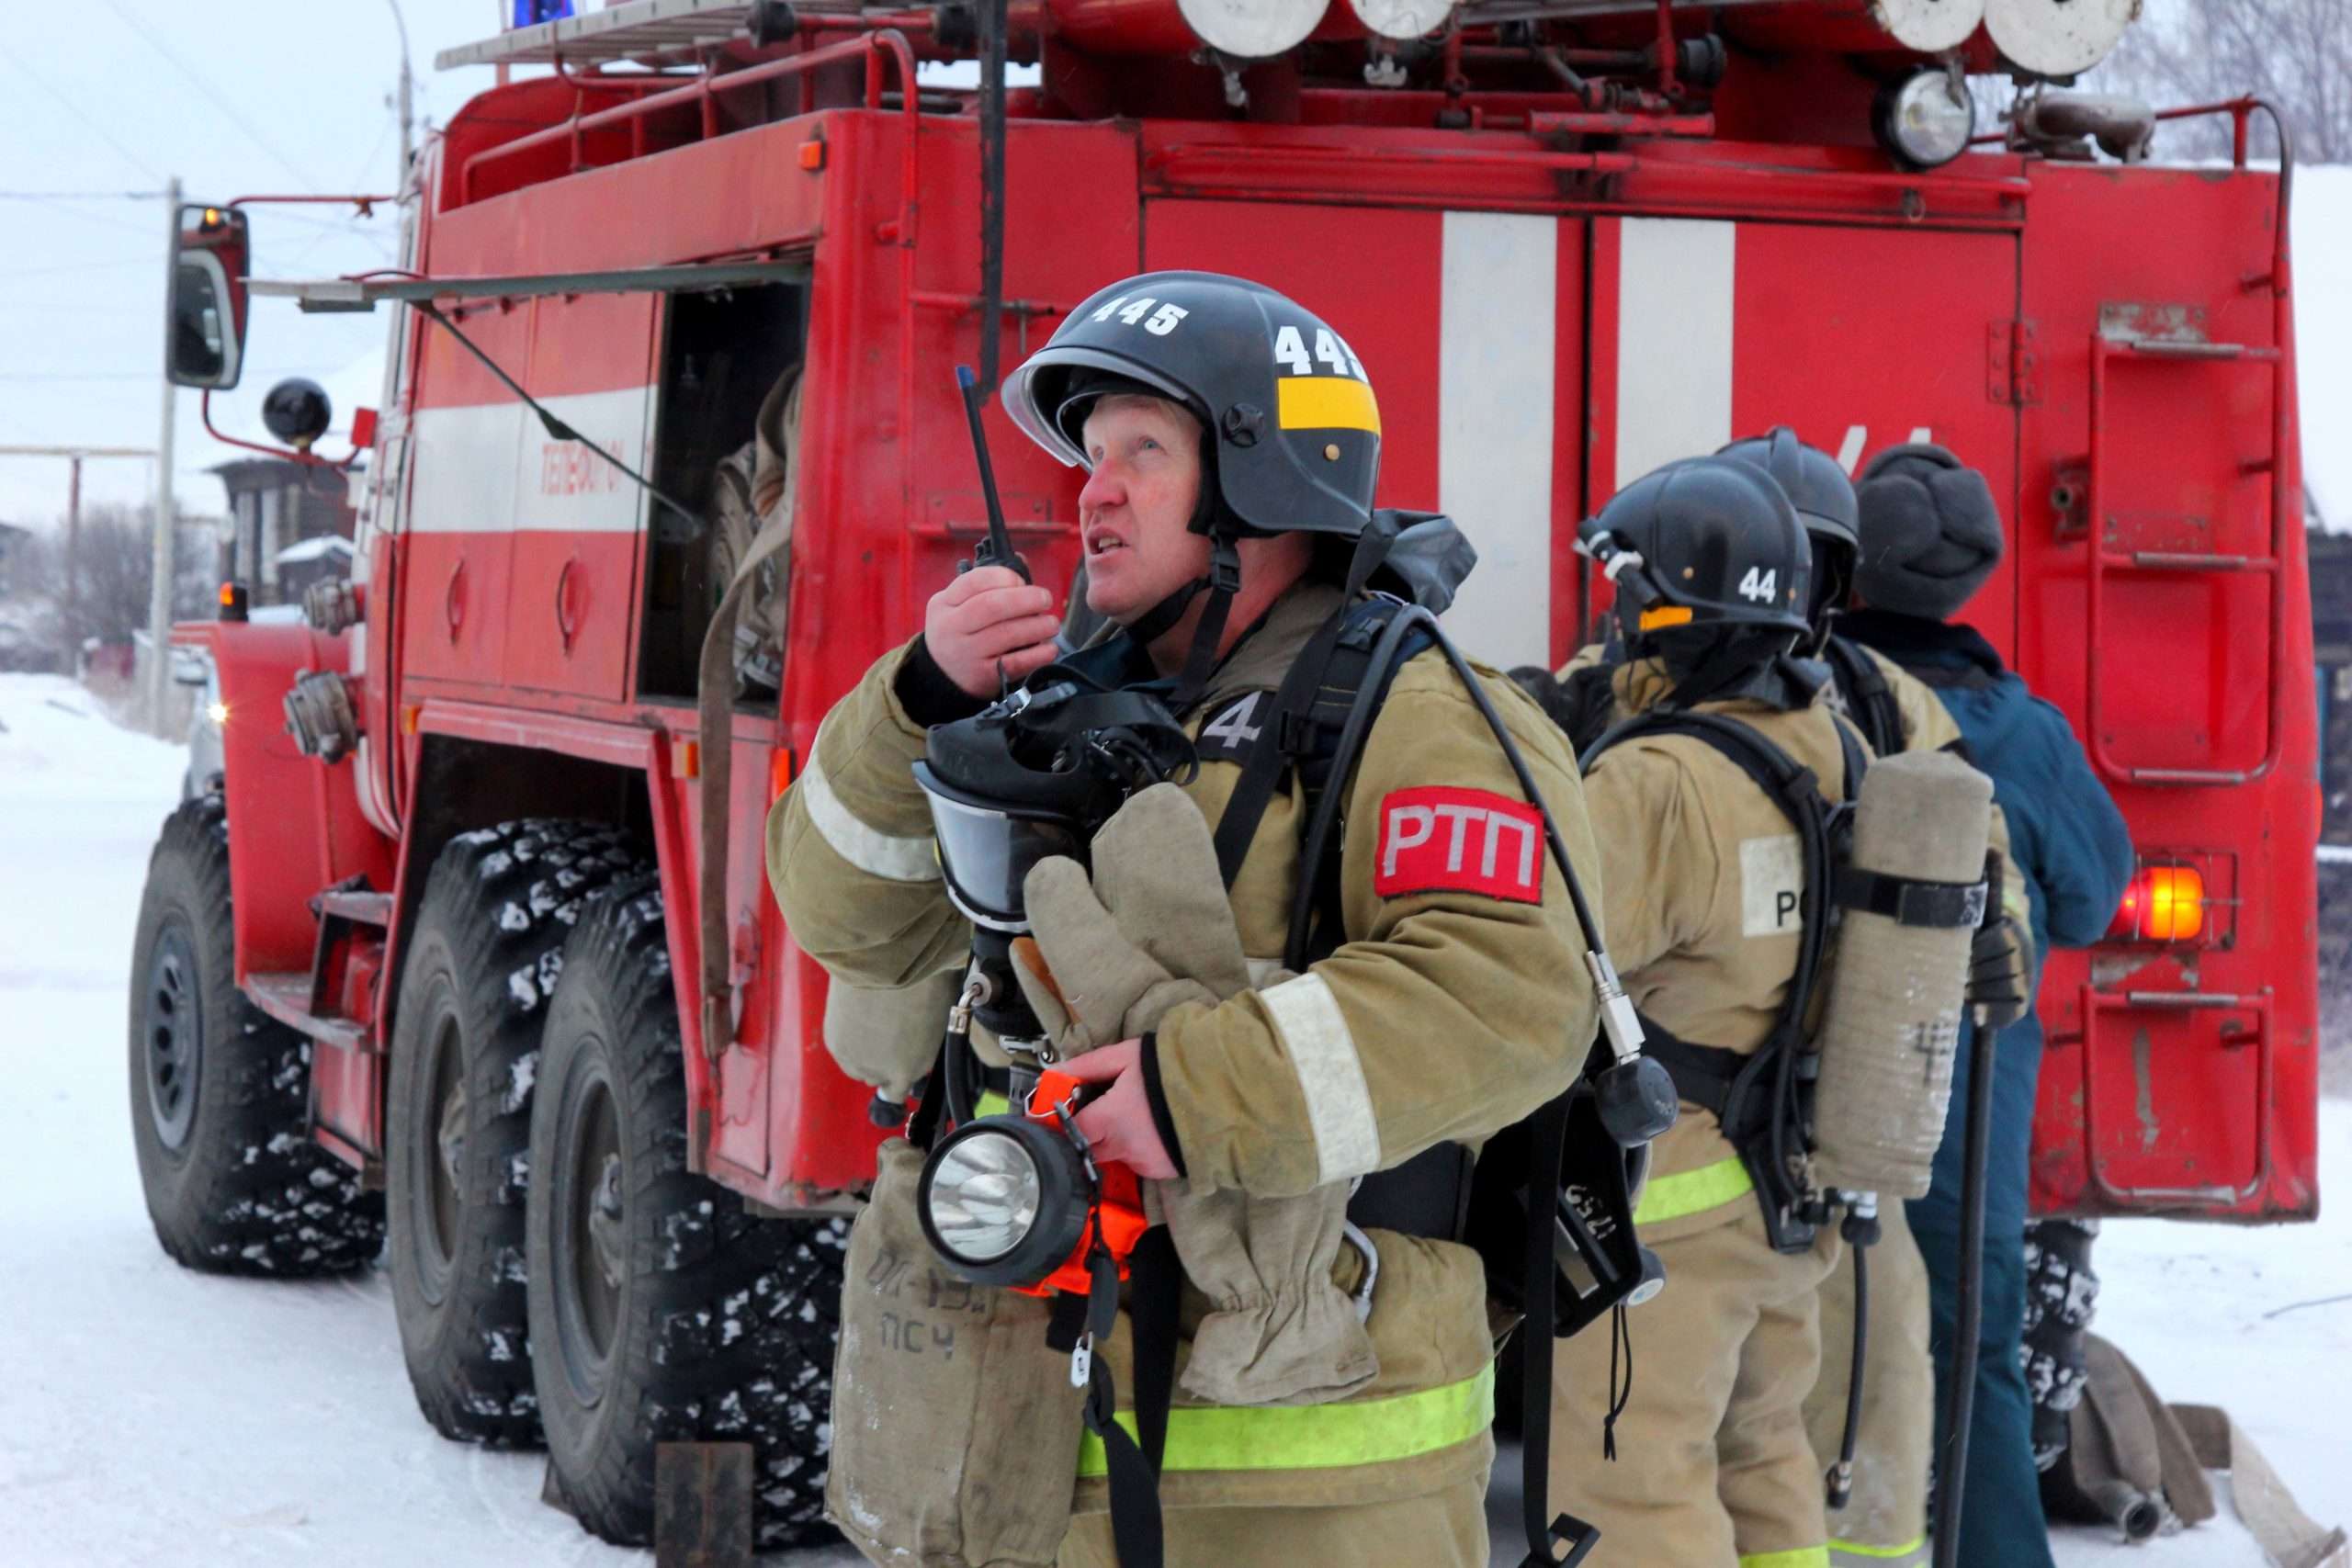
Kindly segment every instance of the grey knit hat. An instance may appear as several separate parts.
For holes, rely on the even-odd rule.
[[[1890,612],[1940,621],[1952,617],[1986,581],[2002,555],[2004,537],[1998,508],[1984,478],[1944,447],[1928,444],[1906,444],[1880,454],[1865,468],[1857,485],[1860,542],[1853,586],[1865,604]]]

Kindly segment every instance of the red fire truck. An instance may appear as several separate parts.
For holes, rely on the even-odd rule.
[[[920,619],[987,515],[950,367],[1011,365],[1106,279],[1166,266],[1234,271],[1296,295],[1343,331],[1386,408],[1382,503],[1450,512],[1484,557],[1449,622],[1490,661],[1558,663],[1602,603],[1571,546],[1577,521],[1644,470],[1781,423],[1854,466],[1892,443],[1934,438],[1989,475],[2013,528],[2007,558],[1969,614],[2005,657],[2067,713],[2132,824],[2143,868],[2110,942],[2049,959],[2035,1200],[2042,1210],[2269,1221],[2315,1213],[2314,712],[2296,441],[2285,167],[2248,166],[2252,101],[2166,111],[2059,89],[2120,36],[2126,0],[998,0],[866,11],[824,0],[630,0],[453,51],[442,63],[498,66],[410,172],[399,269],[297,286],[251,280],[242,206],[188,209],[175,267],[172,366],[184,385],[233,387],[252,299],[291,294],[308,310],[388,309],[392,345],[379,417],[369,423],[353,580],[313,593],[302,626],[223,617],[176,634],[212,651],[227,711],[225,784],[165,822],[138,933],[129,1050],[141,1168],[160,1239],[191,1268],[286,1275],[359,1265],[384,1237],[407,1361],[425,1416],[454,1438],[549,1446],[556,1490],[601,1535],[645,1539],[661,1441],[752,1441],[767,1541],[815,1530],[844,1227],[882,1134],[823,1045],[827,982],[786,931],[763,879],[762,826],[835,698]],[[989,412],[1011,531],[1050,582],[1076,567],[1075,482]],[[2235,166],[2165,170],[2142,160],[2163,118],[2202,113],[2234,122]],[[2041,83],[2007,127],[1976,126],[1963,76],[2002,72]],[[925,62],[1010,60],[1039,70],[1011,91],[934,85]],[[324,415],[289,395],[270,412],[307,456]],[[735,562],[790,532],[732,596]]]

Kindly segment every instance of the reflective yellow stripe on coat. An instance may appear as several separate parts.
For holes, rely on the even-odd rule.
[[[1651,1178],[1633,1217],[1636,1225],[1659,1224],[1709,1209],[1745,1196],[1753,1190],[1753,1179],[1737,1156],[1691,1169]]]
[[[1490,1363],[1459,1382],[1391,1398],[1303,1406],[1180,1406],[1170,1411],[1163,1472],[1255,1471],[1353,1467],[1411,1458],[1464,1443],[1490,1427],[1493,1416],[1493,1369]],[[1083,1438],[1078,1468],[1081,1478],[1108,1475],[1107,1455],[1101,1440],[1090,1431]],[[1116,1419],[1132,1436],[1136,1428],[1132,1412],[1122,1411]]]

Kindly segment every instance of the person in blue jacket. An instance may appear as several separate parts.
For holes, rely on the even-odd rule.
[[[1973,764],[1990,776],[2009,826],[2014,868],[2029,893],[2035,951],[2091,945],[2104,935],[2135,865],[2127,827],[2061,711],[2032,694],[1974,628],[1951,623],[1996,566],[2005,542],[1998,510],[1984,479],[1941,446],[1906,444],[1878,456],[1859,483],[1860,547],[1854,584],[1859,608],[1839,621],[1841,633],[1893,659],[1935,691],[1960,728]],[[2029,1155],[2044,1034],[2031,1007],[1991,1043],[1994,1078],[1982,1274],[1984,1291],[1959,1560],[1972,1568],[2049,1568],[2052,1562],[2031,1443],[2031,1409],[2020,1367]],[[1950,1402],[1950,1348],[1956,1326],[1962,1148],[1972,1043],[1962,1038],[1949,1118],[1928,1196],[1907,1204],[1907,1215],[1929,1271],[1939,1434]]]

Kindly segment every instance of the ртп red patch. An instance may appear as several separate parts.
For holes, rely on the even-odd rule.
[[[1434,891],[1472,892],[1510,901],[1539,905],[1542,900],[1545,844],[1541,815],[1533,806],[1487,791],[1446,786],[1425,786],[1389,793],[1381,801],[1374,889],[1382,898]]]

